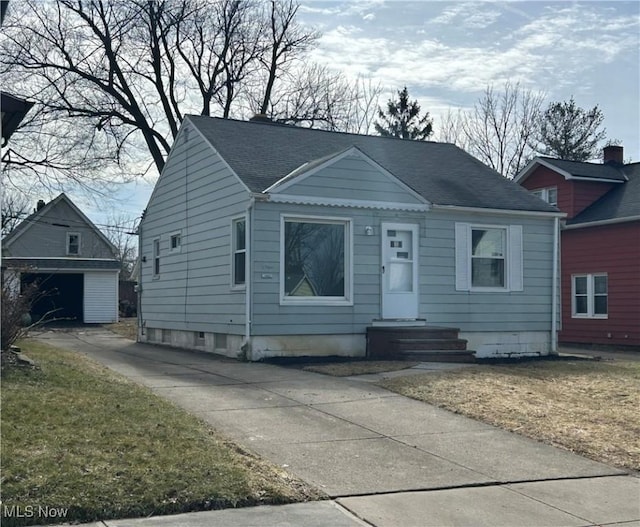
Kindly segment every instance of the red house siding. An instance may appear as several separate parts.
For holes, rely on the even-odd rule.
[[[562,330],[559,334],[559,341],[565,343],[581,343],[640,346],[640,221],[605,226],[565,230],[561,233],[562,272]],[[572,274],[608,273],[608,319],[572,318]]]
[[[593,182],[577,180],[566,180],[563,176],[552,170],[543,166],[539,166],[521,185],[528,190],[534,190],[549,187],[556,187],[558,192],[558,208],[562,211],[568,214],[567,219],[571,219],[606,193],[616,184],[612,183]]]

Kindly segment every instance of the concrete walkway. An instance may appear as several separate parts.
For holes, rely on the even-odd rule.
[[[613,525],[640,526],[640,479],[619,470],[390,392],[354,378],[342,379],[267,364],[241,363],[203,354],[134,343],[103,329],[82,329],[71,332],[56,331],[42,333],[39,338],[52,344],[83,353],[143,385],[211,424],[225,435],[329,494],[331,501],[291,505],[195,513],[176,516],[102,522],[94,525],[123,526],[309,526],[464,526],[535,525],[562,526]]]

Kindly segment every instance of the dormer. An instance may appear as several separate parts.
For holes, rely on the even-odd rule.
[[[549,203],[553,203],[563,212],[567,213],[567,219],[573,218],[592,204],[616,186],[625,183],[626,178],[622,170],[623,148],[619,146],[614,145],[605,147],[603,154],[604,163],[594,163],[571,161],[542,157],[536,157],[515,177],[514,181]]]

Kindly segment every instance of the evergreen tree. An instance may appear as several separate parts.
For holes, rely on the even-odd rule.
[[[573,97],[567,102],[552,102],[541,117],[537,135],[538,149],[541,154],[562,159],[578,161],[586,161],[597,158],[600,153],[599,142],[605,139],[606,131],[600,127],[604,119],[604,115],[597,105],[588,111],[577,106]]]
[[[403,90],[398,91],[398,100],[388,100],[386,111],[381,108],[377,111],[379,120],[374,125],[377,132],[382,136],[413,140],[425,140],[433,133],[433,122],[427,111],[423,117],[420,117],[420,107],[417,100],[409,101],[409,97],[406,85]]]

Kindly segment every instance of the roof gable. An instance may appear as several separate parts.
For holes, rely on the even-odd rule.
[[[98,239],[103,243],[114,258],[117,253],[115,246],[108,239],[95,225],[73,202],[66,194],[62,193],[61,194],[38,210],[37,210],[26,218],[11,232],[3,239],[3,244],[5,248],[9,248],[28,235],[31,230],[39,225],[47,225],[53,227],[63,227],[71,231],[75,230],[88,229],[93,232]],[[63,212],[65,207],[70,208],[71,215]],[[61,218],[67,223],[60,223]]]
[[[305,163],[266,189],[264,193],[328,197],[352,200],[426,204],[427,200],[365,154],[358,148],[353,146],[345,150]]]
[[[548,205],[452,144],[408,140],[334,132],[257,122],[239,121],[189,115],[189,120],[224,159],[233,171],[253,193],[262,193],[289,175],[298,176],[315,161],[318,165],[339,153],[354,147],[426,201],[440,205],[510,210],[557,213],[556,209]]]
[[[627,179],[620,166],[613,164],[602,164],[572,161],[542,157],[536,157],[522,170],[515,176],[514,181],[520,184],[530,176],[539,166],[543,166],[557,173],[562,176],[567,180],[580,180],[596,182],[623,183]]]

